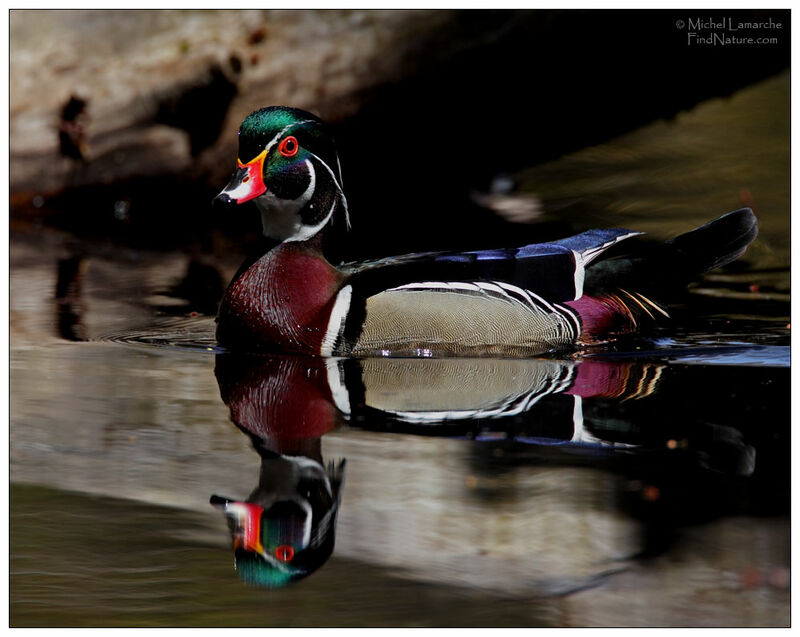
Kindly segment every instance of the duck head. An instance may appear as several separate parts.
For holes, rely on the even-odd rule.
[[[347,204],[342,188],[340,164],[333,140],[322,121],[314,115],[302,110],[277,105],[252,112],[242,123],[239,130],[239,154],[236,168],[228,184],[214,201],[219,204],[240,204],[253,200],[260,210],[264,236],[279,241],[304,241],[316,235],[333,220],[341,216],[349,229]]]

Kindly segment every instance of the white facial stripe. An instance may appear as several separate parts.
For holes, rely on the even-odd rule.
[[[347,285],[339,291],[330,314],[327,330],[320,347],[320,355],[325,356],[331,356],[333,352],[333,348],[344,327],[348,312],[350,308],[352,293],[352,285]]]
[[[280,139],[283,135],[294,127],[297,126],[308,123],[313,123],[313,120],[303,120],[303,121],[292,123],[284,127],[281,131],[276,134],[273,138],[265,147],[268,155],[271,149]]]
[[[341,197],[341,199],[344,209],[347,228],[349,230],[351,227],[346,197],[345,197],[342,186],[337,179],[335,174],[327,163],[318,156],[308,151],[311,156],[315,158],[328,170]],[[338,166],[339,163],[338,153],[336,156]]]
[[[316,159],[327,169],[331,176],[339,192],[342,192],[342,188],[337,179],[335,174],[325,161],[323,161],[320,157],[313,153],[309,151],[306,152],[310,155]],[[338,155],[337,160],[338,162]]]

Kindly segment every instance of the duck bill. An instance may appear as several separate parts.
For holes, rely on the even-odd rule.
[[[263,180],[263,165],[266,155],[266,150],[246,164],[237,159],[237,168],[226,187],[219,194],[216,199],[225,202],[241,204],[263,195],[267,190]]]
[[[241,549],[263,555],[264,549],[261,540],[261,516],[264,510],[261,506],[249,502],[235,501],[214,496],[211,501],[212,505],[223,510],[233,523],[232,530],[234,550]]]

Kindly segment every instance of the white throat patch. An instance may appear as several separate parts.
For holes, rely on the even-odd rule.
[[[316,172],[311,161],[307,160],[305,162],[309,172],[310,180],[307,188],[300,196],[293,200],[280,199],[269,190],[254,200],[261,214],[263,233],[266,237],[281,241],[302,241],[316,234],[321,227],[303,225],[300,212],[313,196],[316,185]]]

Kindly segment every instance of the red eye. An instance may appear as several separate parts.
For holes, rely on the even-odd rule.
[[[287,157],[291,157],[296,155],[298,151],[299,147],[297,140],[294,136],[289,136],[283,140],[280,144],[278,149],[281,155]]]
[[[287,545],[282,545],[275,548],[274,553],[278,560],[282,562],[287,562],[291,560],[294,556],[294,550],[291,546]]]

